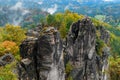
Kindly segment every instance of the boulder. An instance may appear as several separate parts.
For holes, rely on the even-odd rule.
[[[10,63],[14,61],[14,56],[13,55],[9,53],[10,54],[6,54],[1,57],[0,58],[0,66],[5,66],[5,65]]]

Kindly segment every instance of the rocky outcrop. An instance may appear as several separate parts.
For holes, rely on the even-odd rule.
[[[29,37],[25,40],[24,40],[20,46],[20,51],[22,59],[19,65],[18,64],[19,76],[19,80],[64,80],[65,76],[64,78],[64,71],[65,71],[64,69],[63,54],[62,42],[60,38],[59,32],[52,27],[51,27],[47,29],[43,32],[43,34],[38,37],[35,36]],[[37,31],[36,33],[38,33]]]
[[[37,39],[32,38],[30,39],[31,38],[24,40],[20,46],[20,53],[22,54],[20,54],[22,58],[22,59],[18,66],[18,70],[19,80],[38,80],[37,75],[36,59],[36,55],[37,51],[36,52],[37,48],[36,44],[37,45],[36,43]]]
[[[14,56],[13,55],[9,53],[10,54],[6,54],[1,57],[0,58],[0,66],[5,66],[5,65],[10,63],[14,61]]]
[[[100,39],[102,40],[107,44],[109,44],[110,35],[108,31],[103,27],[101,26],[99,26],[97,30],[99,30],[100,34]]]
[[[101,54],[103,55],[101,56],[96,53],[97,44],[96,41],[96,29],[93,24],[89,18],[86,18],[82,20],[72,24],[72,27],[71,25],[70,30],[66,39],[66,46],[65,53],[66,51],[65,62],[66,62],[65,65],[67,62],[71,62],[72,66],[73,66],[73,70],[69,73],[69,76],[72,76],[73,80],[109,80],[107,79],[102,78],[105,76],[107,77],[106,73],[105,73],[101,72],[103,71],[105,72],[105,68],[109,67],[107,62],[109,50],[108,47],[104,48]],[[106,44],[109,43],[109,33],[102,27],[100,27],[100,35],[101,33],[100,39],[104,41]]]
[[[73,70],[72,70],[70,75],[73,77],[73,80],[98,80],[96,76],[97,76],[97,73],[96,68],[98,68],[94,66],[97,66],[95,61],[96,57],[95,49],[96,41],[96,30],[91,21],[89,18],[86,18],[81,21],[79,21],[75,23],[74,22],[70,29],[69,33],[67,37],[67,41],[66,50],[67,54],[71,57],[70,60],[73,66]]]
[[[102,53],[101,60],[100,59],[101,63],[100,65],[102,66],[101,71],[102,71],[101,76],[101,80],[110,80],[109,77],[110,79],[108,72],[109,65],[108,60],[108,58],[110,54],[110,48],[107,46],[106,46],[102,49]],[[106,45],[109,44],[110,34],[109,33],[104,27],[100,26],[98,29],[100,33],[100,39],[103,40]]]
[[[40,32],[41,32],[43,27],[42,26],[41,24],[38,25],[36,25],[38,26],[33,29],[28,30],[26,34],[28,38],[31,37],[38,38],[40,36]]]
[[[107,44],[109,44],[109,32],[108,32],[102,27],[97,28],[95,27],[90,19],[86,17],[83,20],[73,23],[70,28],[69,32],[66,38],[66,41],[64,41],[64,46],[62,43],[59,32],[52,27],[47,28],[45,29],[41,29],[43,28],[39,26],[39,28],[37,27],[36,29],[30,30],[26,33],[28,36],[28,38],[21,43],[20,47],[20,51],[22,59],[18,66],[19,80],[66,80],[72,79],[75,80],[109,80],[108,73],[107,75],[106,71],[108,68],[109,64],[107,60],[108,60],[109,52],[109,47],[107,47]],[[104,42],[105,46],[103,47],[99,47],[99,44],[97,40],[101,40]],[[97,36],[96,31],[99,31],[100,35],[101,36]],[[98,54],[99,48],[101,49],[101,55]],[[65,70],[68,63],[69,63],[68,70]],[[64,53],[63,55],[63,51],[64,49]],[[72,68],[72,69],[70,68],[71,66]]]

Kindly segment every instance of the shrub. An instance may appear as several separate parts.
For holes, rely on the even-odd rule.
[[[70,73],[73,69],[73,67],[71,63],[69,61],[66,65],[65,69],[66,75],[66,80],[73,80],[72,76],[70,76]]]
[[[119,80],[120,78],[120,57],[116,56],[117,57],[110,57],[109,60],[109,70],[110,76],[110,80]]]
[[[102,56],[102,51],[103,49],[106,45],[103,40],[102,40],[98,38],[96,40],[97,45],[96,46],[96,51],[98,55]]]
[[[15,42],[18,46],[21,42],[21,41],[25,39],[26,38],[25,34],[26,30],[22,29],[20,26],[16,26],[8,24],[3,28],[3,36],[2,34],[3,38],[3,41],[10,40],[8,41],[12,41]]]
[[[66,65],[65,70],[66,74],[69,74],[73,68],[70,62],[69,61]]]
[[[5,41],[1,43],[0,48],[0,56],[1,56],[7,53],[12,53],[14,56],[17,52],[18,54],[19,49],[16,43],[11,41]]]
[[[17,77],[17,75],[13,72],[16,66],[16,62],[14,62],[12,63],[7,65],[3,67],[0,67],[0,80],[18,80]]]

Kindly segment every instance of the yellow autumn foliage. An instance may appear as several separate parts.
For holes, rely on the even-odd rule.
[[[19,50],[19,49],[16,43],[11,41],[5,41],[1,43],[0,46],[0,56],[1,56],[7,53],[12,53],[14,56]]]
[[[3,41],[7,40],[15,42],[18,46],[21,42],[22,41],[26,38],[25,34],[26,30],[22,29],[20,26],[16,26],[8,24],[3,28],[3,32],[2,35]]]

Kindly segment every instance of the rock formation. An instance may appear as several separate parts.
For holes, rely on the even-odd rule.
[[[89,18],[84,18],[83,20],[73,23],[70,28],[69,32],[66,38],[65,44],[63,46],[60,36],[59,32],[52,27],[46,28],[48,29],[38,30],[43,28],[33,29],[35,30],[29,30],[27,34],[29,37],[21,43],[20,47],[20,51],[22,59],[19,65],[18,66],[19,80],[65,80],[65,79],[69,80],[69,76],[74,80],[109,80],[108,77],[107,73],[105,73],[108,68],[108,64],[109,65],[107,61],[109,54],[109,49],[107,46],[108,43],[109,45],[109,32],[108,32],[102,27],[98,27],[100,28],[96,29],[92,22]],[[100,33],[99,39],[103,41],[103,42],[107,45],[102,48],[101,55],[97,54],[98,48],[99,43],[97,43],[97,38],[96,31],[99,31]],[[70,67],[71,65],[73,69],[67,73],[65,73],[66,69],[65,71],[66,65],[68,63],[70,63]],[[63,52],[64,49],[64,54]]]
[[[65,60],[66,58],[65,65],[68,62],[70,62],[73,67],[73,69],[69,74],[69,76],[72,76],[73,80],[109,80],[102,77],[106,76],[107,79],[107,76],[105,72],[104,75],[102,71],[106,72],[105,71],[105,67],[106,68],[108,67],[107,58],[108,60],[109,49],[110,48],[106,47],[102,50],[102,56],[98,55],[96,50],[97,46],[96,39],[97,35],[96,37],[96,29],[93,24],[89,18],[86,18],[82,20],[72,24],[72,27],[71,25],[70,30],[66,39],[66,47],[65,51],[66,53]],[[104,41],[106,44],[109,43],[109,33],[102,27],[101,26],[99,30],[101,35],[100,38],[100,39]]]
[[[22,59],[19,65],[18,64],[19,76],[19,80],[64,80],[65,76],[64,78],[64,70],[65,72],[64,68],[63,53],[62,42],[60,38],[59,32],[52,27],[51,27],[47,29],[43,32],[43,34],[36,38],[36,36],[34,36],[30,37],[23,41],[21,45],[20,46],[20,51]],[[36,33],[38,33],[37,31]]]
[[[71,57],[70,60],[73,66],[73,70],[72,70],[70,75],[73,77],[73,80],[98,80],[96,76],[97,76],[97,72],[96,69],[97,67],[96,62],[95,58],[96,60],[95,44],[96,46],[96,30],[91,21],[87,18],[86,18],[81,21],[77,21],[79,22],[73,23],[73,24],[70,28],[69,35],[68,33],[67,39],[66,50],[67,54]]]
[[[6,54],[1,57],[0,58],[0,66],[5,66],[5,65],[10,63],[14,61],[14,56],[13,55],[9,53],[10,54]]]

